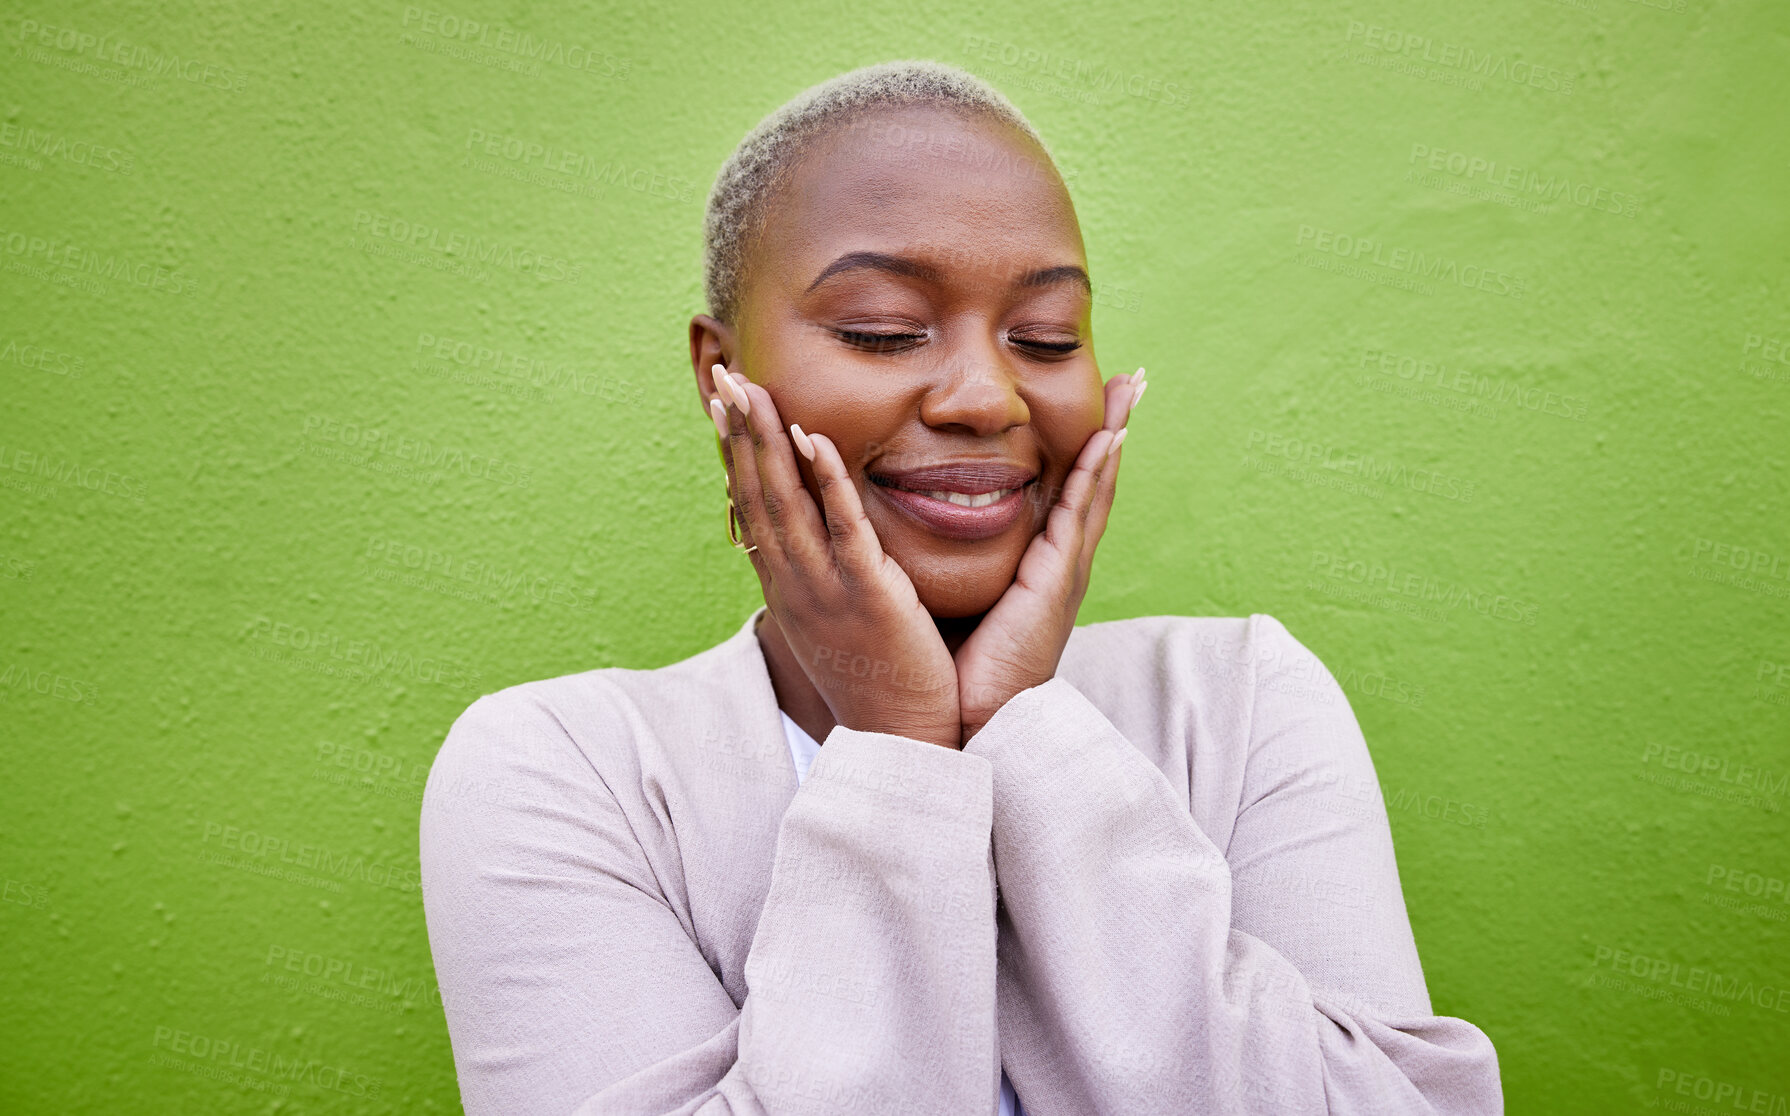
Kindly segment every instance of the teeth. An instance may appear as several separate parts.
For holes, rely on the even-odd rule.
[[[934,499],[951,503],[970,508],[977,508],[991,505],[1017,489],[1002,489],[994,492],[973,495],[963,493],[938,490],[920,490],[920,494]]]

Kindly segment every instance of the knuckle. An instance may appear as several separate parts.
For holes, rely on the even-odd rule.
[[[775,526],[780,528],[786,523],[788,515],[788,507],[786,501],[780,496],[769,490],[764,490],[760,496],[760,503],[768,520]]]

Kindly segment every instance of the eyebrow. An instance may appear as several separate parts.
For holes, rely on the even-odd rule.
[[[857,251],[840,256],[822,270],[804,293],[811,292],[834,275],[853,269],[872,269],[935,283],[942,279],[938,270],[931,266],[905,257],[872,251]],[[1060,265],[1027,272],[1019,277],[1017,285],[1023,288],[1043,287],[1066,281],[1077,283],[1091,294],[1091,281],[1085,270],[1077,265]]]
[[[916,278],[935,283],[940,277],[936,269],[904,257],[869,251],[858,251],[842,255],[824,268],[806,290],[811,292],[832,276],[848,270],[864,268],[879,270],[906,277]]]
[[[1091,280],[1084,269],[1075,265],[1062,265],[1033,271],[1021,277],[1019,284],[1022,287],[1040,287],[1066,281],[1077,283],[1091,295]]]

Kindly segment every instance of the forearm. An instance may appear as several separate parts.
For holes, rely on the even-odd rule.
[[[1004,918],[998,986],[1009,1070],[1024,1097],[1028,1080],[1053,1095],[1074,1098],[1078,1111],[1431,1112],[1424,1074],[1469,1082],[1453,1111],[1497,1111],[1494,1059],[1492,1101],[1472,1086],[1491,1048],[1471,1025],[1414,1010],[1408,981],[1374,987],[1374,942],[1345,924],[1305,928],[1346,938],[1338,952],[1358,951],[1362,964],[1319,989],[1281,951],[1233,926],[1233,880],[1226,857],[1196,824],[1161,772],[1065,681],[1058,679],[1015,697],[965,749],[989,759],[995,777],[994,847]],[[1299,871],[1321,876],[1326,869],[1315,863]]]
[[[457,723],[432,772],[422,817],[421,850],[429,931],[467,1113],[557,1112],[650,1114],[963,1113],[992,1111],[1000,1069],[994,1045],[994,930],[990,773],[986,762],[920,741],[837,730],[781,819],[765,901],[731,926],[694,927],[676,857],[650,857],[641,838],[658,821],[626,810],[564,731],[562,714],[523,694],[476,703]],[[713,942],[731,932],[749,936],[743,999],[735,1002],[717,973]],[[464,785],[502,787],[501,796],[468,796],[452,789]]]
[[[749,994],[742,1012],[740,1060],[746,1076],[785,1100],[853,1097],[852,1111],[885,1102],[890,1111],[957,1113],[980,1111],[994,1094],[999,1064],[994,1044],[995,928],[991,851],[992,790],[986,762],[910,738],[836,728],[783,819],[772,883],[746,966]],[[792,1065],[791,1051],[808,1051],[802,1065]]]

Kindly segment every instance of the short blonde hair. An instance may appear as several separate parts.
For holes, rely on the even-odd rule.
[[[858,68],[805,90],[765,118],[744,137],[719,172],[708,199],[705,220],[704,286],[710,314],[724,321],[732,321],[742,291],[746,250],[763,220],[766,201],[816,136],[875,109],[910,106],[939,106],[989,117],[1017,128],[1049,155],[1045,142],[1021,112],[999,91],[969,72],[950,65],[928,61],[898,61]]]

